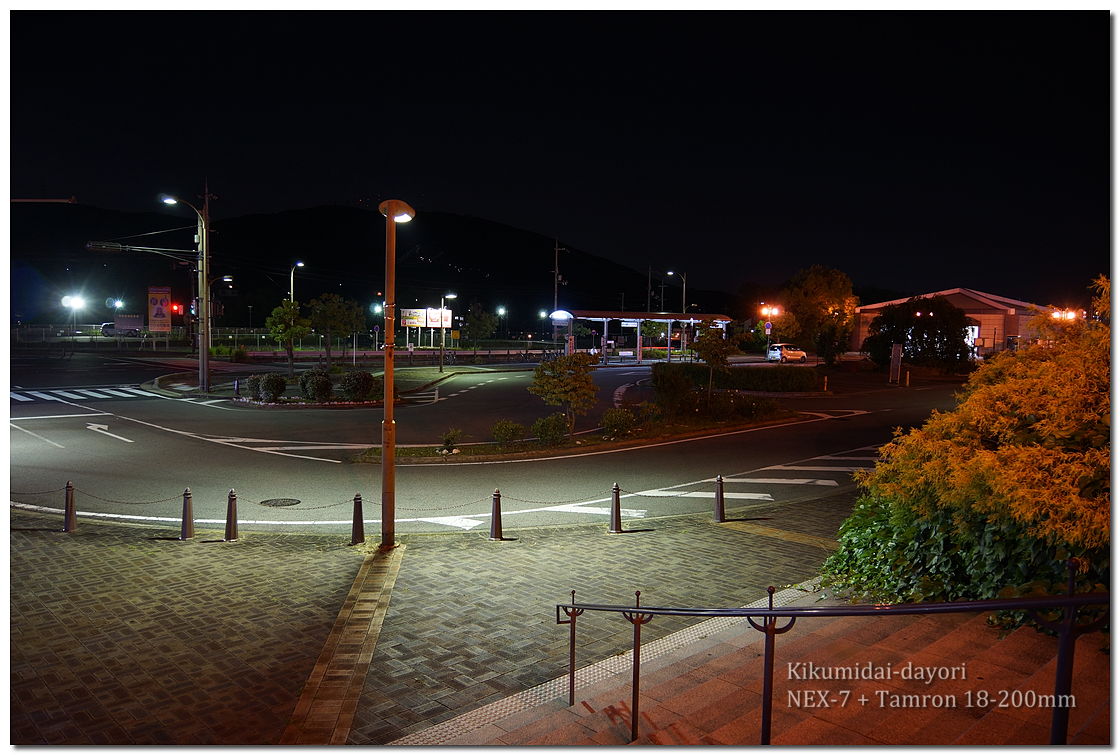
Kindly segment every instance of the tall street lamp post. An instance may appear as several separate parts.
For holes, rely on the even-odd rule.
[[[61,301],[62,305],[70,309],[72,317],[71,341],[76,341],[76,315],[77,311],[84,308],[85,302],[83,298],[79,296],[64,296]]]
[[[396,223],[409,222],[415,215],[415,210],[403,201],[392,199],[380,203],[379,210],[386,218],[385,281],[384,388],[384,411],[382,427],[382,539],[380,547],[385,550],[395,547],[395,446],[396,429],[393,411],[394,387],[393,372],[394,368],[395,324],[395,269]]]
[[[202,210],[188,202],[169,195],[162,196],[162,202],[168,205],[185,204],[196,213],[198,220],[198,262],[197,267],[198,283],[199,361],[199,392],[206,393],[209,389],[209,373],[208,369],[210,337],[208,275],[209,245],[209,213],[208,206],[210,195],[207,187],[204,191]]]
[[[441,340],[439,368],[439,372],[443,373],[444,362],[446,329],[443,322],[445,302],[446,299],[453,299],[457,298],[457,294],[453,293],[448,293],[442,296],[441,295],[440,312]]]
[[[771,317],[776,317],[779,313],[779,307],[767,305],[763,301],[760,312],[766,319],[766,333],[767,341],[765,354],[768,357],[770,341],[771,327]]]
[[[290,288],[289,286],[290,301],[294,303],[294,272],[297,267],[304,267],[305,263],[301,261],[297,261],[290,269]]]
[[[682,272],[667,271],[667,276],[679,275],[682,280],[682,314],[687,313],[687,298],[686,294],[687,284],[687,280],[686,275]],[[682,353],[686,351],[687,337],[686,325],[682,320]],[[682,360],[685,358],[682,355]]]

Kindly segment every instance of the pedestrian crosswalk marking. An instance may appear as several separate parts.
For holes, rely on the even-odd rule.
[[[115,397],[120,398],[134,399],[138,397],[149,397],[164,398],[163,396],[138,388],[120,386],[116,388],[105,388],[99,387],[95,389],[76,388],[64,389],[53,389],[38,391],[32,390],[10,391],[10,400],[24,402],[31,402],[37,400],[61,402],[65,399],[73,401],[87,401],[91,399],[110,399]]]

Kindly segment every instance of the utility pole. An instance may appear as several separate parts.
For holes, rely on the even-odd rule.
[[[651,311],[650,306],[650,302],[652,291],[651,281],[652,273],[652,267],[647,265],[647,303],[646,312]]]

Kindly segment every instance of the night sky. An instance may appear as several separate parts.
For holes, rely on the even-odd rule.
[[[75,196],[84,204],[120,210],[156,210],[160,191],[192,197],[209,181],[215,219],[330,204],[370,206],[394,196],[423,211],[467,214],[559,238],[560,242],[634,267],[685,270],[689,285],[734,291],[743,284],[778,285],[799,269],[818,263],[844,270],[859,287],[918,293],[962,286],[1043,304],[1086,303],[1089,280],[1110,269],[1110,16],[1106,10],[1074,12],[430,12],[13,12],[11,16],[11,191],[14,198]]]

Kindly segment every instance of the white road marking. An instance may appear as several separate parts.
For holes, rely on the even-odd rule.
[[[61,399],[56,396],[36,391],[27,391],[29,394],[38,398],[50,401],[61,401]]]
[[[683,493],[662,489],[653,489],[639,492],[634,495],[646,497],[702,498],[715,499],[715,491],[692,491]],[[773,501],[772,496],[764,493],[745,493],[725,492],[724,497],[730,499]]]
[[[466,530],[471,530],[483,524],[483,520],[470,518],[465,516],[457,516],[453,517],[445,517],[423,518],[412,520],[411,521],[434,523]]]
[[[779,485],[784,484],[801,485],[836,486],[840,485],[837,481],[829,479],[781,478],[753,478],[740,477],[736,478],[724,478],[724,483],[741,483],[774,484]],[[714,479],[704,481],[714,483]]]
[[[878,456],[858,456],[828,455],[822,455],[824,456],[814,457],[818,459],[831,460],[858,461],[877,461],[881,458]]]
[[[123,390],[133,394],[148,397],[153,397],[166,398],[159,394],[153,393],[138,388],[125,387]]]
[[[813,466],[791,465],[777,465],[764,468],[767,470],[789,470],[812,471],[825,471],[848,472],[870,469],[870,466]]]
[[[85,395],[86,396],[101,399],[111,398],[103,393],[101,393],[87,389],[73,389],[77,392]]]
[[[14,424],[10,422],[10,426],[15,429],[19,430],[60,449],[65,448],[62,445],[48,439],[31,431]]]
[[[89,397],[83,396],[78,394],[63,390],[54,390],[53,393],[62,397],[74,400],[85,400]]]
[[[34,400],[34,399],[23,396],[14,392],[10,392],[10,397],[15,400],[25,402],[29,402]]]
[[[124,391],[115,389],[107,388],[101,388],[100,390],[111,395],[120,397],[129,398],[135,398],[134,394],[125,393]]]
[[[133,440],[108,432],[108,425],[98,424],[87,424],[87,429],[91,430],[122,441],[124,442],[133,443]]]
[[[96,412],[92,411],[87,413],[77,414],[44,415],[23,417],[16,418],[20,421],[37,420],[44,420],[62,418],[79,418],[101,416],[114,416],[106,412]]]

